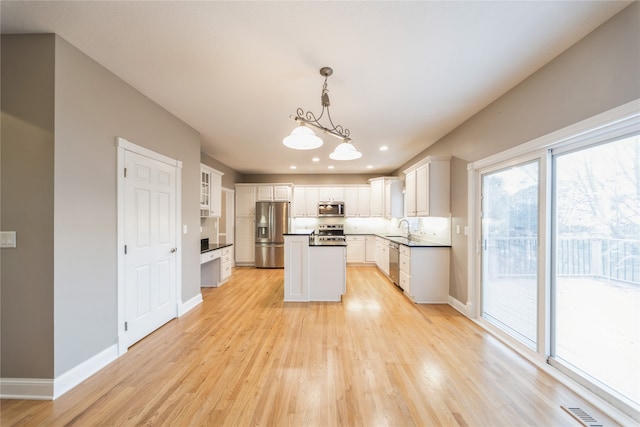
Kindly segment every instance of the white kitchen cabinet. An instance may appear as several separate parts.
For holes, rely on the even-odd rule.
[[[450,215],[450,158],[429,156],[408,169],[404,171],[406,179],[405,187],[406,209],[406,216],[416,216],[421,217],[430,216],[445,217]]]
[[[396,218],[404,216],[402,188],[402,181],[395,177],[381,177],[368,180],[370,183],[370,216],[375,217]]]
[[[238,265],[254,265],[255,261],[255,217],[256,185],[236,184],[235,189],[236,200],[235,209],[235,238],[234,242],[235,254],[235,260]]]
[[[389,276],[389,262],[388,241],[385,239],[380,237],[376,237],[376,265],[385,275]]]
[[[411,247],[400,245],[399,265],[400,269],[400,286],[405,294],[416,303],[447,303],[449,295],[449,275],[450,247]]]
[[[256,197],[257,201],[291,201],[291,194],[292,184],[275,184],[273,185],[257,185],[257,193]]]
[[[201,163],[200,170],[200,207],[201,217],[221,217],[222,177],[223,173]]]
[[[366,241],[365,236],[348,235],[346,236],[347,252],[347,263],[365,263],[365,243]]]
[[[206,168],[201,165],[200,170],[200,204],[201,216],[209,216],[202,214],[210,210],[210,196],[211,176],[210,172]]]
[[[317,217],[318,211],[318,187],[295,186],[293,189],[293,217]]]
[[[236,233],[234,245],[235,247],[235,260],[238,265],[254,265],[255,261],[255,234],[254,230],[255,224],[253,217],[236,217]]]
[[[339,186],[324,186],[322,187],[318,187],[318,201],[344,201],[344,188]]]
[[[349,186],[344,188],[345,202],[345,217],[370,217],[370,187],[368,186]]]
[[[417,216],[416,203],[416,170],[411,170],[409,171],[405,171],[405,216],[413,217]]]
[[[370,180],[370,217],[383,217],[384,213],[384,178],[376,178]]]
[[[402,190],[402,181],[398,179],[385,179],[384,184],[384,218],[398,218],[404,215],[403,197]]]
[[[233,254],[232,247],[229,246],[222,249],[221,270],[221,283],[226,282],[231,275],[233,264]]]
[[[416,216],[429,216],[429,177],[430,163],[419,166],[416,170],[416,194],[415,198],[416,202]]]
[[[376,263],[376,236],[370,235],[365,236],[365,263]]]
[[[240,217],[249,216],[253,217],[255,215],[256,189],[256,185],[236,184],[235,189],[236,202],[235,205],[235,213],[236,217]]]

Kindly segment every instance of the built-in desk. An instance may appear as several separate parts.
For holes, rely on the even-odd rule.
[[[200,259],[201,267],[201,287],[217,287],[227,281],[231,274],[232,264],[232,244],[212,244],[207,248],[201,250],[201,255]]]

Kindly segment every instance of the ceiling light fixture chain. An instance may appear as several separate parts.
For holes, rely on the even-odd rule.
[[[296,112],[296,116],[292,118],[298,122],[302,122],[313,126],[323,131],[347,142],[351,141],[349,129],[345,129],[343,126],[334,124],[329,112],[330,101],[328,93],[328,77],[332,75],[333,71],[330,67],[322,67],[320,73],[325,78],[321,94],[321,100],[322,110],[319,116],[317,118],[314,113],[310,111],[305,112],[303,108],[298,108]],[[326,112],[331,128],[322,125],[320,121]]]

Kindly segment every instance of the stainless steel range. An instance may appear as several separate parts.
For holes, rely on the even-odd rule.
[[[317,239],[319,242],[336,243],[344,243],[345,241],[344,228],[343,224],[319,224],[318,227]]]

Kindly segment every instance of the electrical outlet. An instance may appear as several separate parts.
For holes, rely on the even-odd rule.
[[[15,248],[16,246],[16,232],[14,231],[4,231],[0,232],[0,247],[3,248]]]

